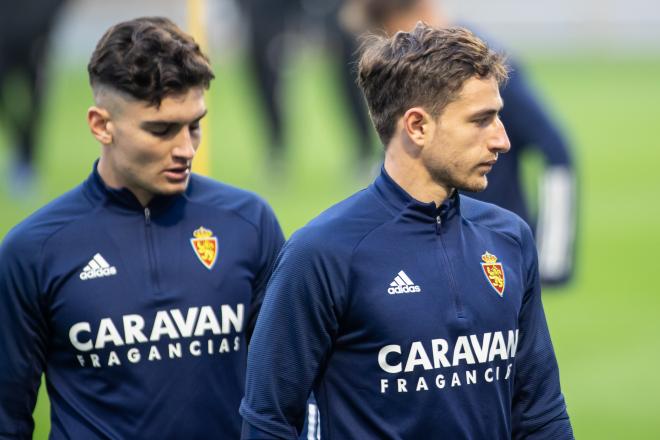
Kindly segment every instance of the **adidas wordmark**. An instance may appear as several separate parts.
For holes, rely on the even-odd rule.
[[[421,292],[421,288],[412,281],[402,269],[397,275],[394,280],[390,283],[390,287],[388,289],[389,294],[416,293]]]
[[[82,281],[97,278],[112,276],[117,274],[117,269],[109,264],[100,254],[101,253],[96,253],[83,270],[79,275],[79,276]]]

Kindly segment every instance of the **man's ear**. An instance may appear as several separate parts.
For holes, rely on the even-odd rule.
[[[104,107],[93,106],[88,109],[87,116],[87,120],[90,130],[95,138],[103,145],[107,145],[111,144],[113,139],[111,127],[110,114]]]
[[[422,147],[427,143],[430,138],[434,122],[432,118],[427,111],[420,107],[413,107],[406,111],[402,119],[404,131],[408,136],[411,142],[420,147]]]

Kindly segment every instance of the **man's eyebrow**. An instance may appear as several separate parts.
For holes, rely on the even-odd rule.
[[[490,108],[479,111],[471,115],[471,118],[477,119],[482,118],[493,116],[498,114],[502,110],[503,106],[500,106],[496,108]]]
[[[198,122],[203,118],[205,117],[208,111],[206,108],[203,113],[193,120],[192,123],[194,123]]]
[[[144,121],[139,125],[142,127],[152,127],[164,125],[183,125],[195,123],[200,121],[207,114],[208,110],[205,109],[204,112],[191,121],[171,120],[154,120]]]

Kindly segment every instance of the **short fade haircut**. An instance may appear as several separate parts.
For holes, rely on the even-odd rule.
[[[457,99],[464,82],[472,77],[485,78],[494,77],[500,85],[509,77],[504,56],[492,50],[480,39],[467,29],[460,27],[437,29],[420,22],[411,32],[399,32],[391,37],[373,34],[363,37],[358,68],[358,83],[364,94],[374,126],[385,148],[393,137],[397,121],[410,108],[420,106],[437,118],[448,104]]]
[[[169,19],[162,17],[143,17],[119,23],[108,29],[99,41],[88,64],[88,69],[90,84],[94,90],[100,87],[107,86],[127,94],[136,99],[147,102],[153,106],[159,107],[162,100],[169,95],[183,93],[193,87],[202,87],[208,89],[211,81],[214,77],[209,60],[192,37],[184,32]]]

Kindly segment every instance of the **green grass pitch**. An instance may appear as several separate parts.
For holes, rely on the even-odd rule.
[[[527,65],[534,83],[538,84],[552,111],[572,139],[580,171],[581,183],[578,276],[568,289],[545,292],[544,302],[560,366],[562,382],[576,435],[580,439],[660,439],[660,383],[657,366],[660,362],[660,290],[659,286],[660,214],[658,171],[660,164],[660,57],[650,61],[639,58],[613,59],[566,55],[560,58],[529,58]],[[289,128],[289,161],[286,173],[278,176],[268,166],[265,153],[266,137],[260,109],[243,62],[231,60],[217,64],[217,77],[209,96],[210,144],[212,151],[212,174],[215,178],[259,192],[271,202],[288,236],[326,207],[357,190],[369,180],[357,178],[352,165],[352,128],[327,61],[312,51],[306,51],[294,59],[284,87]],[[6,182],[0,183],[0,237],[35,208],[84,180],[100,150],[86,128],[85,113],[91,101],[83,65],[57,66],[53,71],[54,83],[49,96],[40,148],[41,195],[19,203],[8,195]],[[47,396],[42,388],[35,415],[37,439],[46,439],[49,427]],[[6,179],[9,160],[6,136],[0,134],[0,177]],[[527,169],[527,179],[532,185],[534,165]]]

